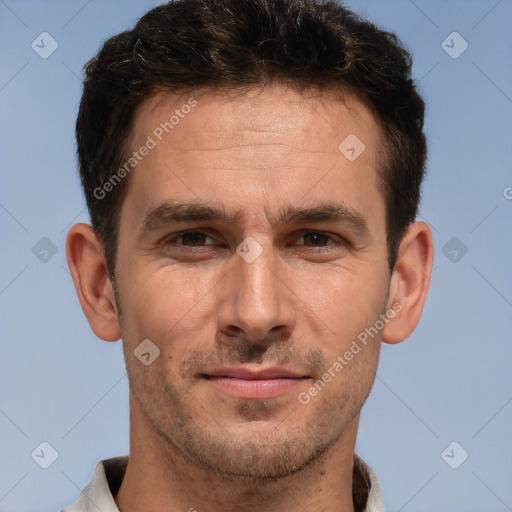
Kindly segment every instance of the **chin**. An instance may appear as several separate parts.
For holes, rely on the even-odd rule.
[[[209,470],[226,476],[250,479],[276,480],[288,477],[320,461],[323,454],[340,438],[332,432],[320,431],[295,424],[291,427],[280,421],[258,421],[240,423],[233,429],[224,429],[219,425],[219,431],[213,433],[212,429],[191,432],[181,445],[181,449],[188,459]]]

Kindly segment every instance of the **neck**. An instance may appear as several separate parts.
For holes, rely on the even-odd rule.
[[[269,480],[235,477],[214,472],[198,465],[160,436],[147,421],[134,400],[130,397],[131,424],[129,461],[124,479],[115,499],[120,512],[143,512],[150,510],[157,512],[184,511],[195,512],[274,512],[286,510],[304,510],[310,512],[354,512],[352,493],[352,475],[356,436],[359,417],[355,418],[335,445],[302,470],[284,478]]]

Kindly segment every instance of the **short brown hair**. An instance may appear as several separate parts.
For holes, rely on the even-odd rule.
[[[312,89],[348,90],[356,93],[372,110],[379,121],[386,143],[378,171],[380,189],[385,197],[388,256],[389,268],[393,269],[400,241],[409,225],[416,218],[426,159],[426,140],[423,132],[424,104],[411,78],[412,58],[394,34],[382,30],[343,7],[342,2],[314,0],[175,0],[151,10],[140,19],[133,29],[119,34],[106,41],[97,56],[86,64],[82,96],[76,126],[77,147],[81,179],[92,224],[104,246],[110,276],[114,277],[118,231],[119,214],[129,181],[128,176],[100,199],[97,192],[118,170],[126,159],[128,138],[136,109],[142,101],[159,90],[181,93],[199,87],[223,90],[243,90],[275,81],[285,83],[301,91]]]

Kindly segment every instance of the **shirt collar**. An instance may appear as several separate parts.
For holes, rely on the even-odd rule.
[[[85,487],[76,503],[66,508],[61,512],[119,512],[113,497],[119,489],[126,470],[129,456],[122,456],[100,461],[97,465],[90,483]],[[382,500],[382,494],[379,482],[371,467],[360,457],[356,454],[354,459],[353,484],[354,501],[356,505],[360,503],[360,512],[385,512]]]

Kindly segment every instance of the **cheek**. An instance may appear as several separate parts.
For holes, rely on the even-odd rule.
[[[196,343],[205,337],[200,332],[211,327],[212,308],[210,292],[216,281],[208,271],[174,266],[167,266],[150,272],[142,268],[139,275],[135,269],[132,275],[141,277],[132,281],[131,288],[123,295],[121,291],[122,306],[125,313],[123,324],[130,339],[135,343],[135,339],[152,339],[169,360],[171,351],[174,359],[180,359],[180,352],[192,349],[191,343]]]
[[[200,290],[201,280],[194,280],[194,276],[186,269],[171,265],[154,269],[151,264],[145,269],[142,262],[128,273],[133,276],[131,289],[128,293],[128,301],[133,312],[140,311],[143,317],[160,318],[164,317],[171,321],[175,317],[179,317],[181,310],[186,310],[188,306],[196,300]]]
[[[376,266],[369,262],[365,262],[357,267],[339,266],[328,272],[319,270],[316,274],[310,274],[307,281],[303,284],[300,295],[311,311],[321,322],[326,335],[325,339],[332,340],[323,348],[334,354],[345,349],[361,333],[373,326],[385,307],[389,283],[385,272],[375,271]]]

